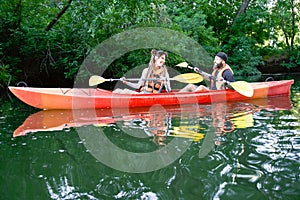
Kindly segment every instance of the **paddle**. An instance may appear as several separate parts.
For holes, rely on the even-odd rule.
[[[170,80],[175,80],[184,83],[198,83],[202,81],[203,81],[203,77],[199,74],[193,73],[188,73],[184,74],[181,74],[169,79]],[[107,79],[97,75],[94,75],[90,77],[89,82],[89,86],[94,86],[102,83],[108,81],[118,81],[122,79],[118,78],[120,79]],[[129,78],[123,80],[130,81],[138,81],[141,79],[137,78]],[[145,79],[142,80],[161,80],[163,79],[155,78],[149,78]]]
[[[247,97],[252,97],[254,92],[253,88],[252,87],[249,83],[245,81],[241,81],[231,82],[224,80],[218,80],[218,78],[198,69],[199,68],[189,66],[187,62],[182,62],[175,66],[186,68],[193,69],[195,72],[200,74],[206,77],[208,77],[208,79],[212,79],[217,81],[221,81],[226,83],[231,86],[234,90],[243,95]]]

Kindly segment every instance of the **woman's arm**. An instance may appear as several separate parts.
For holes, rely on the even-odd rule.
[[[165,87],[167,92],[170,92],[171,91],[171,87],[169,74],[166,70],[166,76]]]

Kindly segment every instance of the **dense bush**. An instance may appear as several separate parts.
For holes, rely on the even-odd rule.
[[[221,50],[227,52],[229,56],[229,63],[238,74],[256,75],[260,73],[255,67],[262,64],[266,57],[270,58],[280,55],[284,55],[284,61],[281,65],[287,68],[294,68],[299,67],[299,13],[293,11],[300,8],[299,3],[293,0],[286,4],[279,1],[273,5],[269,4],[267,0],[260,1],[254,0],[243,11],[241,1],[226,0],[218,0],[208,1],[204,0],[184,1],[145,0],[141,1],[105,0],[62,0],[56,1],[34,0],[13,0],[0,2],[0,83],[3,88],[9,84],[15,84],[22,79],[32,85],[41,85],[62,86],[66,84],[65,80],[73,80],[85,57],[99,44],[111,36],[129,29],[140,27],[163,27],[182,32],[199,43],[212,55]],[[149,49],[141,49],[127,54],[115,61],[107,72],[107,76],[114,77],[120,77],[127,71],[137,65],[149,62]],[[172,67],[183,58],[171,53],[168,63]]]

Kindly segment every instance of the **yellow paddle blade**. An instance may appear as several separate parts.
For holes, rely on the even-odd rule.
[[[247,97],[252,97],[254,93],[253,87],[248,82],[244,81],[235,81],[237,82],[233,82],[229,83],[230,86],[239,93]]]
[[[99,123],[97,124],[93,124],[93,126],[98,127],[104,127],[108,126],[108,123]]]
[[[173,134],[171,136],[187,138],[189,138],[193,139],[193,141],[197,142],[205,137],[203,133],[198,133],[197,131],[199,127],[198,125],[196,126],[184,126],[174,127],[174,130],[170,132]]]
[[[193,73],[184,73],[186,74],[181,74],[174,77],[172,79],[176,80],[183,83],[198,83],[202,81],[203,81],[203,77],[199,74]]]
[[[188,63],[187,62],[183,62],[178,64],[175,66],[180,67],[187,68],[188,67]]]
[[[103,77],[95,75],[94,75],[90,77],[89,82],[89,86],[93,86],[97,85],[106,81]]]
[[[252,127],[254,126],[254,122],[253,115],[252,113],[247,113],[249,114],[239,116],[232,119],[231,119],[236,128],[245,128]]]

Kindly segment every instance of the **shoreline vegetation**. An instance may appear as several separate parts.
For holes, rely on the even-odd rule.
[[[228,62],[238,76],[258,76],[263,74],[294,73],[300,73],[300,33],[299,29],[300,13],[300,2],[296,0],[291,0],[289,4],[282,1],[252,0],[235,1],[219,0],[213,0],[208,2],[199,0],[171,1],[158,0],[154,2],[146,0],[139,1],[117,0],[85,0],[79,1],[67,0],[53,1],[37,0],[33,2],[29,0],[13,0],[0,3],[0,90],[4,90],[9,85],[15,85],[23,80],[28,86],[51,87],[73,87],[73,82],[82,63],[92,50],[99,44],[114,35],[134,28],[151,27],[159,27],[177,31],[191,38],[201,45],[211,56],[220,51],[226,52],[230,58]],[[135,67],[147,63],[149,49],[141,49],[129,53],[115,60],[105,72],[103,76],[111,78],[119,78]],[[175,54],[170,53],[167,66],[172,67],[179,63],[184,59]],[[177,70],[183,74],[187,71]]]

